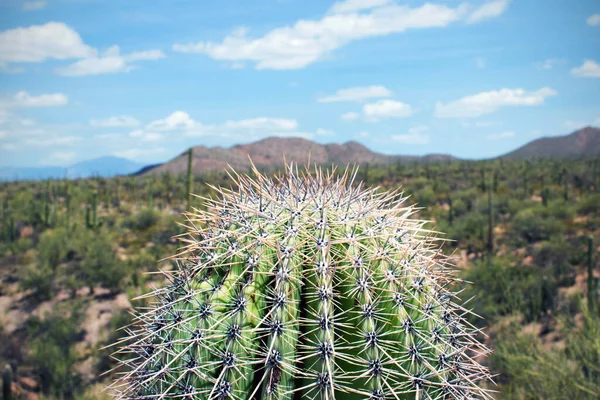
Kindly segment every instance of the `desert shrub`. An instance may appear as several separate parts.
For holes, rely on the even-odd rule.
[[[123,227],[128,228],[133,230],[142,231],[147,230],[154,226],[158,222],[160,217],[159,213],[155,210],[151,208],[145,208],[135,214],[130,216],[123,221]]]
[[[563,279],[570,277],[575,270],[571,264],[572,253],[573,255],[577,250],[562,237],[555,237],[548,241],[541,242],[539,247],[535,249],[534,256],[534,260],[536,265],[549,269],[555,277],[556,279],[560,281],[562,286],[567,286],[575,282],[570,278],[567,282]]]
[[[552,236],[561,232],[562,226],[560,222],[555,218],[549,215],[544,211],[542,206],[538,206],[519,211],[511,220],[511,231],[515,239],[521,239],[528,243],[532,243],[542,240],[547,240]]]
[[[39,377],[43,394],[55,396],[57,398],[72,398],[80,383],[80,376],[76,373],[74,368],[77,357],[72,346],[80,337],[82,332],[80,326],[82,315],[81,309],[73,309],[66,313],[58,311],[42,320],[34,316],[27,321],[27,332],[30,339],[29,346],[31,360],[35,371]]]
[[[577,213],[581,215],[600,215],[600,194],[594,194],[583,197],[577,206]]]
[[[52,229],[54,230],[49,230],[42,233],[38,245],[38,261],[40,265],[44,265],[49,267],[53,270],[55,270],[59,264],[65,260],[69,249],[68,246],[68,232],[64,229]]]
[[[20,284],[21,290],[26,290],[33,289],[33,296],[36,300],[41,301],[47,300],[51,298],[53,294],[54,278],[55,274],[51,267],[47,264],[43,264],[39,266],[31,265],[24,269],[21,277]]]
[[[549,201],[547,209],[548,215],[558,219],[572,219],[575,215],[575,211],[573,203],[565,203],[563,199],[557,199]]]
[[[470,304],[478,315],[488,319],[517,312],[522,313],[526,321],[532,321],[538,318],[542,313],[555,307],[558,289],[550,274],[543,270],[505,265],[505,261],[501,259],[495,259],[491,261],[477,261],[465,274],[465,279],[470,282],[477,282],[476,286],[467,284],[465,298],[476,296]]]
[[[495,351],[491,358],[493,368],[501,374],[498,380],[502,385],[501,399],[597,399],[600,391],[600,317],[584,310],[584,323],[581,330],[567,323],[566,334],[566,345],[564,349],[557,347],[550,349],[544,348],[538,338],[521,332],[522,326],[516,322],[506,327],[496,334]]]
[[[91,233],[88,231],[82,232],[78,241],[77,252],[80,259],[73,263],[71,267],[72,273],[76,275],[77,280],[80,284],[89,286],[91,291],[97,285],[113,290],[118,289],[121,281],[127,274],[127,269],[123,267],[123,263],[118,259],[110,237],[105,230],[101,230]]]

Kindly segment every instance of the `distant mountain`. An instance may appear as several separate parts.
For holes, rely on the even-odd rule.
[[[83,178],[95,176],[108,177],[119,175],[128,175],[141,169],[144,165],[125,159],[112,156],[108,156],[80,162],[67,167],[33,167],[11,168],[13,167],[0,168],[0,181],[25,180],[62,179],[67,178]]]
[[[258,168],[273,168],[283,165],[284,157],[286,162],[295,161],[303,164],[310,160],[311,164],[337,164],[341,165],[352,164],[382,164],[400,161],[413,161],[422,159],[450,160],[454,158],[447,155],[409,156],[390,156],[372,151],[360,143],[352,141],[341,144],[328,144],[324,145],[308,140],[300,138],[287,138],[271,137],[252,143],[234,146],[230,148],[197,146],[193,148],[194,161],[193,168],[196,173],[224,170],[229,165],[241,171],[250,167],[249,157]],[[184,173],[187,169],[187,151],[169,161],[153,168],[145,168],[144,174],[160,174],[164,172],[177,173]]]
[[[111,156],[102,157],[77,163],[69,167],[67,173],[69,178],[74,178],[96,176],[109,177],[119,175],[128,175],[140,170],[143,166],[142,164],[123,158]]]
[[[564,136],[546,137],[535,140],[515,150],[500,157],[507,159],[515,159],[551,157],[556,158],[581,157],[600,157],[600,129],[593,127],[586,127]]]

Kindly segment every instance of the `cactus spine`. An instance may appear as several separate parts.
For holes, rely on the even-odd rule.
[[[179,268],[165,274],[170,284],[150,294],[158,301],[138,314],[137,323],[130,327],[130,336],[116,353],[126,357],[122,362],[124,373],[112,386],[118,399],[182,398],[195,399],[403,399],[492,398],[477,382],[490,379],[488,371],[474,360],[488,351],[475,338],[475,330],[465,321],[467,310],[454,303],[456,296],[447,287],[455,281],[448,269],[448,259],[440,254],[438,242],[422,221],[412,218],[416,208],[404,205],[405,198],[397,192],[381,192],[353,184],[357,171],[345,172],[341,177],[321,171],[300,173],[291,165],[284,176],[271,180],[255,170],[256,180],[235,174],[238,189],[218,189],[221,200],[208,200],[206,209],[188,213],[189,227],[182,252],[175,257]]]

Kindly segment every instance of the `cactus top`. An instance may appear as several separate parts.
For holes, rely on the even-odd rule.
[[[236,189],[219,189],[219,199],[206,199],[208,210],[195,210],[187,215],[189,226],[181,253],[175,256],[179,268],[166,273],[169,284],[151,294],[157,300],[150,308],[139,313],[129,330],[130,336],[119,351],[123,375],[112,385],[116,398],[139,399],[373,399],[410,399],[491,398],[478,382],[491,379],[487,369],[475,361],[489,351],[476,340],[476,331],[464,320],[468,311],[461,307],[450,286],[455,280],[433,232],[426,228],[426,222],[413,218],[417,208],[405,205],[406,198],[399,192],[382,192],[376,188],[364,189],[353,181],[357,173],[300,172],[291,164],[283,176],[271,179],[254,172],[255,178],[233,174]]]

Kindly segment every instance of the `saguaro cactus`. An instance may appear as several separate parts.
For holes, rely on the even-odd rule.
[[[130,336],[116,353],[130,356],[122,361],[124,372],[112,386],[116,398],[139,399],[181,398],[196,399],[410,399],[491,398],[477,383],[490,378],[488,371],[475,360],[488,350],[475,340],[475,331],[464,318],[468,312],[458,304],[449,286],[455,281],[448,267],[448,259],[440,254],[438,241],[422,220],[412,219],[416,210],[397,192],[381,192],[352,184],[356,173],[325,174],[319,169],[312,175],[288,167],[284,176],[272,180],[255,171],[257,180],[236,175],[237,189],[219,189],[220,200],[207,200],[207,211],[197,210],[188,214],[190,229],[183,239],[187,244],[176,258],[179,268],[166,274],[170,284],[152,294],[157,303],[137,315],[138,322],[129,327]]]
[[[12,398],[11,394],[12,392],[12,388],[11,388],[13,376],[11,366],[8,364],[6,364],[2,372],[2,385],[3,399],[6,400],[11,400]]]

